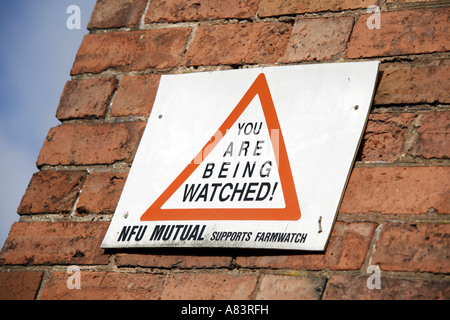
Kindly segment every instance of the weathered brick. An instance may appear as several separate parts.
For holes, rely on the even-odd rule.
[[[354,168],[351,174],[340,209],[340,213],[373,213],[375,212],[383,214],[423,214],[432,211],[442,214],[446,214],[450,213],[450,174],[450,167],[375,167],[373,168]]]
[[[64,120],[74,118],[83,118],[104,117],[106,114],[110,98],[116,86],[117,80],[112,78],[104,78],[102,79],[72,80],[67,82],[60,100],[56,115],[59,120]]]
[[[147,0],[97,0],[95,7],[88,24],[88,29],[102,28],[132,27],[138,25],[147,3]]]
[[[244,24],[212,25],[205,25],[199,26],[194,40],[189,49],[184,57],[182,64],[189,66],[206,65],[233,64],[231,65],[262,63],[274,63],[283,55],[289,39],[290,33],[292,28],[290,24],[284,23],[248,23]]]
[[[297,269],[320,270],[326,268],[333,270],[352,270],[359,269],[364,261],[376,226],[374,223],[349,223],[337,222],[335,225],[331,235],[330,241],[324,254],[292,254],[288,255],[282,254],[278,255],[246,256],[239,256],[235,259],[237,264],[244,267],[259,268],[288,268]]]
[[[125,76],[121,81],[119,86],[111,108],[111,114],[114,116],[129,116],[133,115],[140,116],[149,116],[152,109],[157,90],[159,85],[160,75],[147,75],[145,76]]]
[[[35,299],[44,272],[32,271],[18,271],[16,272],[0,272],[0,300],[31,300]]]
[[[127,122],[123,123],[80,124],[64,124],[50,129],[46,139],[38,157],[37,164],[39,167],[43,165],[67,165],[110,164],[119,161],[132,162],[136,150],[145,127],[146,122]]]
[[[178,65],[191,29],[189,28],[171,28],[143,31],[107,33],[97,34],[89,34],[85,36],[82,42],[73,67],[71,71],[72,75],[84,73],[98,73],[111,68],[120,71],[129,71],[144,70],[150,68],[169,68]]]
[[[202,300],[206,299],[211,300],[250,300],[257,283],[257,276],[251,275],[218,274],[212,273],[184,273],[182,274],[173,274],[169,276],[167,283],[161,295],[161,300]]]
[[[256,12],[259,2],[258,0],[208,0],[196,1],[174,0],[151,0],[145,19],[145,23],[162,22],[199,21],[207,20],[233,18],[238,19],[243,19],[252,17]]]
[[[450,224],[416,223],[385,223],[382,227],[380,238],[377,243],[376,251],[373,257],[373,264],[379,265],[381,270],[423,272],[446,273],[450,272]],[[450,198],[447,196],[447,203]]]
[[[261,0],[258,12],[258,15],[262,17],[273,16],[286,15],[302,13],[311,13],[325,11],[339,11],[351,9],[366,8],[369,6],[378,4],[378,0],[340,0],[342,1],[334,0],[306,0],[302,1],[294,0]]]
[[[192,255],[188,255],[178,253],[174,254],[139,254],[135,253],[131,254],[127,253],[121,253],[116,255],[116,264],[121,267],[134,267],[138,266],[142,267],[165,268],[209,268],[230,267],[232,260],[231,256]]]
[[[419,115],[416,123],[417,129],[409,150],[407,152],[413,156],[423,157],[427,159],[438,158],[450,158],[450,111],[444,111],[442,112],[432,112]]]
[[[100,173],[92,173],[87,179],[79,200],[77,204],[77,212],[81,214],[87,213],[104,214],[110,214],[114,213],[127,177],[127,173],[117,173],[104,172]]]
[[[80,289],[68,289],[67,284],[67,279],[72,275],[65,272],[53,272],[50,278],[43,289],[40,299],[43,300],[157,300],[163,287],[166,276],[159,274],[136,273],[93,272],[80,270]]]
[[[18,209],[19,214],[59,213],[64,213],[71,212],[78,195],[82,188],[86,173],[77,171],[41,171],[34,174],[22,199]]]
[[[450,299],[450,281],[420,280],[413,280],[384,278],[381,273],[380,284],[381,289],[367,289],[367,280],[370,275],[366,276],[333,275],[329,281],[325,299],[328,300],[446,300]]]
[[[361,16],[358,20],[352,33],[346,55],[349,58],[388,56],[437,52],[450,51],[450,29],[448,28],[450,13],[450,8],[438,8],[436,9],[428,9],[385,12],[381,13],[381,24],[380,29],[369,29],[367,26],[367,21],[371,14]]]
[[[110,255],[104,254],[100,246],[109,223],[101,222],[15,222],[12,226],[8,237],[0,254],[0,264],[11,265],[37,265],[60,264],[108,264]]]
[[[257,300],[316,300],[320,299],[324,288],[325,282],[325,278],[315,278],[274,275],[263,275],[260,286],[255,298]]]
[[[401,157],[405,152],[404,147],[408,125],[412,122],[415,116],[413,113],[381,113],[377,114],[370,114],[369,118],[358,153],[357,158],[358,161],[393,161]]]
[[[423,103],[432,103],[436,102],[445,103],[450,103],[450,90],[443,90],[443,85],[450,83],[450,60],[434,60],[434,61],[399,63],[384,63],[380,65],[380,69],[382,76],[375,95],[374,103],[383,105],[392,104]]]
[[[286,52],[282,59],[283,62],[295,62],[307,60],[319,60],[330,59],[335,55],[341,52],[345,51],[353,24],[353,17],[341,17],[339,18],[299,19],[295,22]]]
[[[386,4],[406,4],[410,3],[411,4],[426,3],[430,3],[432,6],[436,4],[436,2],[443,2],[445,1],[425,0],[386,0]]]

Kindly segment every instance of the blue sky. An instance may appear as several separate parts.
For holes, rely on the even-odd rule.
[[[38,1],[24,0],[7,1],[0,0],[0,148],[2,155],[0,159],[0,247],[2,247],[12,224],[19,219],[17,209],[33,173],[38,171],[35,164],[40,150],[49,129],[59,124],[55,116],[60,97],[66,81],[70,79],[70,71],[83,36],[87,33],[86,27],[95,4],[95,0],[42,0]],[[71,14],[65,13],[70,5],[76,5],[80,8],[81,28],[71,30],[65,25]]]

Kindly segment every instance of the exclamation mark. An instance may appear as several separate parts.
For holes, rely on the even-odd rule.
[[[274,194],[278,184],[278,182],[275,182],[274,187],[273,189],[271,199],[270,197],[269,201],[272,201],[273,197]]]

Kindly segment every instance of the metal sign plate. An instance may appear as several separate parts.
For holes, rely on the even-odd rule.
[[[110,226],[102,244],[102,248],[147,247],[230,247],[308,250],[324,250],[331,232],[367,119],[374,91],[379,61],[273,67],[209,72],[162,76],[154,105]]]

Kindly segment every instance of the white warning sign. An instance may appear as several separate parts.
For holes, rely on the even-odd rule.
[[[165,209],[188,208],[209,208],[213,209],[226,208],[281,208],[285,206],[282,189],[277,168],[277,164],[268,129],[265,121],[251,122],[246,121],[245,113],[235,123],[211,152],[183,184],[168,200],[161,208]],[[257,105],[259,99],[255,98],[252,104]]]
[[[280,220],[299,219],[300,211],[296,197],[295,188],[281,131],[265,76],[262,72],[256,79],[241,100],[211,138],[174,181],[144,214],[140,219],[144,221],[174,219],[231,220]],[[280,181],[280,171],[283,175]]]
[[[348,63],[277,67],[162,76],[152,112],[134,160],[120,200],[102,247],[223,247],[272,248],[306,250],[323,250],[330,234],[368,116],[378,68],[378,62]]]

